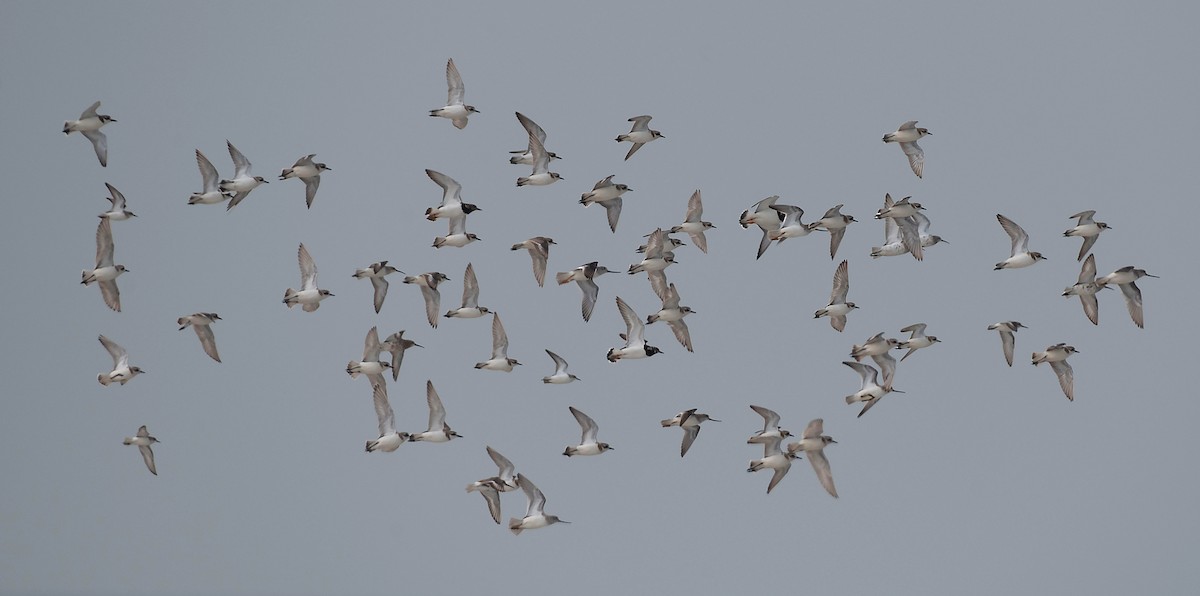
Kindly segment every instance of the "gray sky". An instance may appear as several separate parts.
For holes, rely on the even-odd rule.
[[[590,8],[492,3],[441,16],[436,3],[334,9],[327,4],[177,6],[7,3],[0,24],[0,93],[7,116],[0,156],[8,175],[0,251],[5,263],[5,392],[0,415],[0,592],[161,594],[463,592],[483,583],[516,582],[539,593],[742,592],[759,585],[816,592],[1191,593],[1200,580],[1193,433],[1200,407],[1177,374],[1191,332],[1191,259],[1166,247],[1187,238],[1180,212],[1195,165],[1194,5],[911,4],[663,8],[607,3]],[[683,247],[668,275],[697,313],[688,319],[697,353],[688,355],[659,324],[647,331],[664,355],[611,365],[602,358],[623,328],[612,299],[620,294],[644,317],[659,307],[643,276],[605,275],[593,321],[581,321],[577,287],[535,287],[526,254],[507,247],[534,234],[555,237],[549,275],[591,260],[625,270],[643,233],[681,221],[689,194],[703,190],[710,254]],[[377,434],[368,383],[343,373],[372,324],[384,335],[402,329],[428,349],[410,351],[390,397],[402,430],[425,427],[424,380],[435,382],[461,440],[367,455],[362,444]],[[759,232],[736,226],[740,211],[772,193],[816,216],[838,202],[856,217],[837,256],[850,259],[851,299],[860,306],[841,335],[810,313],[826,304],[833,270],[824,233],[788,241],[754,261]],[[350,278],[353,269],[383,258],[407,272],[444,271],[443,310],[457,306],[465,263],[475,263],[485,305],[501,312],[520,368],[510,375],[471,370],[491,353],[488,319],[425,324],[419,292],[395,278],[381,315],[372,312],[369,283]],[[1113,227],[1094,248],[1101,274],[1131,263],[1163,277],[1144,282],[1147,329],[1134,328],[1116,291],[1102,296],[1099,328],[1087,323],[1076,300],[1058,296],[1079,273],[1068,215],[1090,208]],[[804,461],[768,496],[768,474],[743,471],[762,451],[743,442],[761,423],[748,404],[771,406],[794,432],[818,416],[839,443],[827,450],[841,498],[826,496]],[[841,362],[854,342],[922,320],[943,342],[900,365],[894,394],[860,420],[843,399],[859,381]],[[483,446],[502,451],[548,495],[547,511],[574,523],[512,537],[464,485],[495,472]],[[885,192],[922,201],[945,244],[928,249],[926,261],[868,258],[883,226],[871,218]],[[93,265],[96,214],[106,209],[104,182],[123,190],[139,219],[113,225],[124,312],[112,313],[76,273]],[[198,148],[229,176],[228,138],[271,180],[233,210],[185,203],[201,187],[192,152]],[[481,211],[468,224],[484,240],[459,250],[429,248],[446,227],[420,216],[441,198],[425,167],[454,176]],[[543,125],[564,181],[545,188],[515,188],[528,167],[508,165],[506,151],[526,145],[516,109]],[[279,304],[284,288],[297,286],[297,243],[307,244],[333,297],[312,315]],[[97,98],[111,116],[109,168],[100,168],[86,140],[57,130]],[[481,111],[464,131],[425,114],[445,101],[444,62],[452,55],[464,76],[467,100]],[[1049,261],[1025,270],[992,272],[1009,248],[995,212],[1020,222]],[[577,197],[609,173],[631,186],[617,234],[609,233],[600,207],[581,208]],[[1066,402],[1050,370],[1028,366],[1028,353],[1061,341],[1075,345],[1076,403]],[[925,180],[914,178],[899,149],[878,139],[909,118],[927,127]],[[122,344],[148,373],[124,387],[99,387],[94,376],[111,365],[96,336],[102,333]],[[580,438],[568,404],[588,412],[616,450],[601,457],[564,459],[562,447]],[[308,152],[331,166],[311,211],[303,208],[303,185],[276,175]],[[657,422],[691,406],[715,416],[685,459],[678,458],[680,433]],[[175,331],[176,317],[212,310],[223,365],[205,358],[192,331]],[[622,163],[627,146],[612,142],[641,113],[667,136]],[[120,440],[144,424],[160,439],[155,478]],[[543,387],[547,347],[565,356],[583,383]],[[1006,368],[990,322],[1019,319],[1016,367]],[[504,494],[504,518],[524,513],[524,496]]]

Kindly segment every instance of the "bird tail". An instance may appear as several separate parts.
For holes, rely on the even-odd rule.
[[[852,404],[858,401],[859,401],[859,399],[857,395],[851,394],[853,395],[847,395],[845,398],[847,404]]]
[[[518,535],[522,532],[522,528],[520,526],[522,520],[515,518],[510,518],[509,524],[509,528],[514,535]]]
[[[559,285],[562,285],[570,282],[571,272],[557,272],[556,275],[556,280]]]
[[[296,295],[295,289],[289,288],[285,292],[285,294],[283,302],[291,309],[296,303],[290,300]]]
[[[111,382],[110,378],[104,374],[98,374],[97,379],[100,384],[107,387]]]

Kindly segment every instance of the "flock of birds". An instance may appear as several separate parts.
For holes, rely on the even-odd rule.
[[[622,345],[609,348],[605,357],[611,362],[649,358],[663,351],[647,342],[646,327],[662,321],[686,350],[694,351],[685,318],[696,311],[682,305],[679,290],[664,275],[683,241],[672,235],[686,234],[695,247],[707,254],[706,233],[716,227],[704,220],[700,190],[689,198],[683,223],[651,231],[638,251],[643,260],[629,266],[628,275],[645,274],[662,308],[644,319],[619,295],[614,300],[625,327]],[[365,443],[367,453],[395,451],[406,442],[446,442],[460,437],[446,421],[447,412],[432,382],[427,380],[428,427],[422,432],[398,432],[387,392],[386,372],[397,382],[405,350],[421,346],[398,331],[381,340],[376,326],[366,334],[362,360],[348,362],[346,373],[369,378],[378,424],[378,437]],[[780,426],[780,415],[763,406],[749,406],[765,423],[747,442],[763,446],[763,458],[750,461],[749,472],[772,469],[769,494],[788,472],[794,459],[807,456],[824,490],[838,497],[824,448],[837,442],[824,433],[822,418],[811,420],[797,441],[783,444],[793,434]],[[917,322],[901,329],[908,339],[887,338],[883,331],[852,347],[847,365],[861,377],[860,389],[844,398],[848,404],[862,403],[861,417],[894,389],[897,362],[891,350],[907,350],[900,362],[940,341]],[[1097,296],[1106,288],[1120,287],[1133,323],[1143,328],[1142,296],[1136,281],[1151,274],[1130,265],[1098,278],[1092,247],[1109,225],[1094,220],[1094,210],[1071,215],[1078,223],[1063,235],[1084,239],[1077,260],[1083,262],[1077,282],[1063,291],[1063,296],[1079,296],[1088,321],[1099,325]],[[757,226],[762,232],[756,259],[774,245],[818,231],[828,232],[830,258],[835,260],[847,227],[858,220],[834,205],[819,220],[803,223],[803,208],[778,203],[778,195],[757,202],[739,216],[741,227]],[[438,271],[403,277],[403,282],[421,289],[429,325],[436,329],[440,319],[492,317],[492,353],[475,369],[509,372],[522,363],[508,356],[508,338],[498,313],[479,305],[479,286],[472,263],[466,264],[461,305],[442,314],[439,286],[450,278]],[[874,217],[884,224],[885,242],[869,251],[872,258],[908,255],[923,261],[925,249],[947,241],[929,233],[931,223],[924,206],[906,197],[896,201],[888,194]],[[467,485],[467,492],[480,492],[495,523],[501,523],[500,493],[521,489],[527,498],[525,515],[507,523],[514,534],[564,521],[544,511],[545,495],[503,455],[488,445],[487,450],[499,473]],[[104,303],[115,312],[122,310],[117,278],[129,270],[114,262],[113,222],[134,218],[121,191],[106,183],[112,208],[99,216],[95,268],[83,271],[82,284],[98,286]],[[235,172],[232,179],[221,179],[215,166],[197,149],[195,154],[204,187],[189,198],[188,204],[220,204],[231,210],[267,179],[252,174],[251,162],[227,140]],[[426,169],[427,176],[443,190],[441,203],[424,211],[428,221],[446,220],[448,234],[434,238],[433,248],[464,247],[480,238],[466,229],[467,217],[481,208],[462,200],[460,184],[446,174]],[[527,147],[511,152],[510,164],[532,166],[531,174],[517,178],[517,186],[554,184],[563,178],[548,168],[558,155],[545,149],[546,131],[519,111],[516,116],[527,135]],[[312,313],[333,293],[318,286],[316,261],[302,243],[298,249],[300,289],[287,288],[282,303]],[[849,261],[843,259],[835,270],[829,303],[813,313],[815,318],[828,317],[832,329],[842,332],[856,303],[849,301]],[[598,277],[614,271],[593,261],[554,276],[559,286],[574,282],[582,292],[581,318],[589,322],[599,296]],[[91,141],[101,166],[108,166],[107,139],[101,128],[117,120],[99,113],[100,101],[63,126],[63,133],[78,132]],[[580,197],[582,206],[603,205],[611,231],[617,231],[623,195],[633,189],[609,175]],[[477,109],[464,103],[464,83],[452,59],[447,64],[448,102],[428,115],[449,119],[457,129],[464,129]],[[996,270],[1028,267],[1047,257],[1029,249],[1029,235],[1011,219],[997,213],[997,221],[1011,239],[1010,257],[996,264]],[[924,153],[917,141],[931,133],[910,120],[882,138],[901,147],[915,176],[923,177]],[[1073,370],[1066,360],[1078,350],[1061,342],[1032,355],[1032,364],[1049,363],[1067,399],[1074,400]],[[113,359],[113,369],[97,376],[101,385],[124,384],[146,371],[131,364],[126,350],[103,334],[98,339]],[[333,170],[309,154],[281,172],[280,180],[296,178],[304,182],[306,206],[312,207],[323,172]],[[580,443],[566,446],[564,456],[595,456],[614,448],[598,439],[598,423],[573,405],[570,411],[582,429]],[[178,318],[179,329],[193,328],[206,355],[221,363],[212,326],[222,318],[216,313],[200,312]],[[384,260],[356,270],[352,277],[372,282],[374,312],[379,313],[387,296],[389,275],[402,272]],[[718,420],[691,408],[661,422],[662,426],[682,428],[681,458],[690,450],[703,423]],[[553,238],[537,236],[511,246],[529,252],[535,283],[543,287]],[[648,127],[652,116],[630,117],[631,131],[616,137],[616,142],[632,144],[624,160],[665,135]],[[137,446],[150,472],[157,475],[152,445],[158,441],[144,425],[123,443]],[[1000,333],[1005,361],[1012,367],[1016,332],[1025,326],[1016,321],[1002,321],[987,327]],[[577,380],[562,357],[547,349],[555,370],[541,380],[548,384],[566,384]],[[878,367],[862,363],[868,356]]]

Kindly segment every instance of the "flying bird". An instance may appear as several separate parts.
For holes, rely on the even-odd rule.
[[[1034,264],[1038,261],[1046,259],[1042,254],[1028,249],[1029,236],[1019,225],[1001,214],[996,214],[997,219],[1004,230],[1010,237],[1012,242],[1011,251],[1011,257],[995,265],[994,270],[1018,268],[1026,267]]]
[[[665,419],[661,421],[661,427],[666,427],[677,426],[683,429],[684,433],[681,445],[680,456],[684,457],[694,442],[700,429],[700,425],[704,422],[710,421],[717,422],[722,422],[703,413],[697,413],[696,407],[679,413],[670,419]]]
[[[380,451],[385,452],[392,452],[398,449],[401,445],[409,440],[409,432],[398,432],[395,427],[394,412],[389,402],[386,386],[381,383],[373,383],[373,399],[378,421],[379,435],[378,439],[366,441],[365,451],[369,453]]]
[[[598,265],[597,260],[580,266],[568,272],[560,272],[556,274],[556,281],[560,285],[575,281],[582,291],[582,316],[585,322],[590,320],[598,295],[598,286],[595,282],[594,278],[609,272],[608,268]]]
[[[312,161],[316,154],[310,154],[298,159],[292,167],[282,170],[279,180],[285,180],[291,178],[297,178],[304,182],[306,187],[306,205],[310,210],[321,181],[321,172],[333,170],[325,164]]]
[[[200,150],[196,149],[195,154],[198,167],[202,177],[202,192],[192,193],[188,201],[188,205],[199,204],[216,204],[230,199],[232,196],[220,190],[220,177],[215,167],[211,162]]]
[[[768,494],[774,489],[791,468],[792,460],[798,457],[793,451],[783,452],[780,448],[782,437],[778,436],[765,437],[760,441],[764,448],[764,458],[752,460],[749,465],[747,472],[755,472],[764,469],[773,469],[773,474],[767,489]]]
[[[511,250],[515,251],[523,249],[527,250],[531,258],[534,277],[539,287],[543,287],[545,274],[548,261],[548,254],[550,249],[550,245],[556,244],[552,238],[541,236],[537,236],[511,246]]]
[[[462,300],[460,308],[448,311],[444,316],[448,318],[477,318],[490,313],[489,308],[478,306],[479,292],[479,287],[472,263],[468,263],[465,270]]]
[[[136,445],[138,448],[148,469],[153,475],[157,475],[153,452],[151,448],[152,444],[159,442],[157,438],[150,436],[146,425],[142,425],[138,430],[135,437],[126,437],[123,441],[123,445]]]
[[[546,349],[546,353],[550,356],[555,365],[555,370],[553,374],[549,376],[543,377],[542,382],[548,384],[566,384],[575,381],[580,380],[576,375],[568,373],[568,363],[561,357],[550,350]]]
[[[847,315],[854,309],[858,308],[855,303],[847,301],[849,285],[848,272],[848,261],[844,259],[835,271],[830,301],[826,307],[815,311],[814,318],[829,316],[832,328],[839,332],[844,330],[847,320]]]
[[[436,328],[438,324],[440,305],[440,293],[437,286],[444,281],[449,281],[448,277],[439,272],[431,272],[413,276],[406,276],[403,283],[416,285],[420,288],[425,302],[427,318],[431,327]]]
[[[616,138],[616,142],[629,142],[633,144],[624,159],[626,161],[644,145],[657,139],[666,137],[658,131],[649,129],[648,125],[653,116],[643,115],[630,118],[626,121],[634,123],[629,133],[620,135]]]
[[[497,476],[488,477],[467,485],[466,489],[467,493],[478,491],[484,498],[488,506],[489,512],[496,524],[500,524],[501,511],[499,493],[508,492],[518,488],[515,477],[515,467],[510,460],[489,446],[486,446],[487,451],[492,460],[498,467],[499,471]]]
[[[1002,342],[1003,352],[1007,363],[1010,368],[1013,364],[1015,341],[1015,333],[1021,328],[1028,328],[1018,321],[1005,321],[1003,322],[998,322],[988,326],[988,330],[994,330],[999,332]]]
[[[459,434],[451,429],[449,425],[445,423],[446,411],[439,396],[434,388],[431,381],[427,380],[427,401],[429,409],[429,419],[428,428],[425,432],[409,434],[409,441],[421,441],[438,443],[451,441],[455,438],[462,438]]]
[[[507,351],[509,344],[506,333],[497,313],[493,313],[492,336],[492,355],[489,360],[475,364],[476,369],[490,370],[506,372],[511,372],[514,365],[522,364],[516,360],[507,356]]]
[[[481,208],[473,204],[464,203],[461,198],[461,185],[451,177],[430,169],[425,170],[428,177],[444,190],[441,204],[437,207],[426,208],[425,215],[426,219],[433,221],[441,218],[456,219],[461,218]]]
[[[205,353],[214,360],[221,363],[211,325],[217,321],[221,320],[220,316],[215,313],[194,313],[194,314],[178,318],[177,322],[180,332],[187,327],[192,326]]]
[[[841,214],[841,210],[844,204],[840,204],[826,211],[822,218],[809,225],[815,229],[822,229],[826,231],[830,234],[830,251],[831,259],[834,259],[841,242],[844,237],[846,229],[850,223],[858,222],[853,216]]]
[[[843,363],[857,372],[861,378],[860,390],[853,394],[847,395],[845,399],[847,404],[862,402],[866,404],[856,417],[861,417],[879,401],[882,397],[891,392],[904,393],[886,385],[881,386],[878,382],[878,371],[872,366],[857,362],[845,361]]]
[[[597,441],[598,426],[593,419],[573,406],[568,408],[582,428],[581,442],[578,446],[566,446],[563,455],[570,457],[577,455],[581,456],[598,455],[613,449],[609,444]]]
[[[109,183],[105,183],[110,195],[107,199],[111,204],[111,209],[99,215],[99,217],[116,221],[122,221],[137,216],[126,208],[126,199],[124,195]]]
[[[381,350],[388,352],[392,355],[391,368],[394,381],[398,380],[399,372],[404,356],[404,352],[411,347],[424,347],[411,340],[402,338],[406,331],[402,330],[391,335],[381,343]]]
[[[359,279],[369,279],[373,287],[373,304],[376,313],[379,313],[385,299],[389,285],[385,276],[395,273],[405,273],[388,264],[388,261],[384,260],[356,270],[352,277]]]
[[[761,200],[740,215],[739,224],[746,230],[751,224],[756,225],[761,229],[763,234],[758,249],[756,259],[761,258],[771,244],[773,233],[780,229],[784,214],[773,208],[780,196],[774,195]]]
[[[1127,266],[1119,269],[1110,274],[1096,279],[1096,284],[1101,287],[1105,287],[1110,284],[1114,284],[1118,286],[1124,296],[1127,308],[1133,322],[1140,328],[1144,328],[1143,305],[1141,290],[1136,285],[1136,280],[1145,277],[1157,278],[1157,276],[1148,273],[1143,269],[1139,269],[1132,266]]]
[[[1069,219],[1077,219],[1077,225],[1063,233],[1064,237],[1080,237],[1084,239],[1076,261],[1082,261],[1092,248],[1102,232],[1111,228],[1105,222],[1096,222],[1093,218],[1096,212],[1092,210],[1087,210],[1071,216]]]
[[[544,513],[545,497],[541,490],[523,474],[517,474],[516,479],[518,486],[525,492],[527,499],[527,510],[523,519],[511,518],[509,522],[509,529],[517,536],[524,530],[536,529],[557,523],[570,523],[555,516]]]
[[[460,74],[452,58],[446,64],[446,76],[448,88],[448,97],[446,107],[430,110],[430,116],[450,119],[455,127],[461,130],[467,126],[470,114],[479,112],[475,107],[464,104],[465,87]]]
[[[377,327],[372,326],[365,337],[363,355],[361,361],[350,361],[346,368],[346,372],[353,379],[365,374],[373,385],[385,385],[383,374],[391,366],[389,362],[379,360],[382,347],[378,336]]]
[[[619,183],[613,183],[612,180],[615,175],[610,175],[595,184],[592,190],[582,195],[580,203],[586,207],[592,204],[599,204],[605,208],[610,229],[614,234],[618,224],[623,203],[621,195],[632,190],[629,186]]]
[[[916,351],[920,349],[928,347],[941,341],[935,336],[928,336],[924,333],[927,326],[925,323],[916,323],[900,329],[901,332],[907,332],[911,333],[910,338],[906,340],[897,340],[897,348],[908,350],[900,360],[902,362]]]
[[[301,277],[301,289],[297,291],[291,288],[286,289],[283,302],[289,309],[298,304],[302,305],[302,309],[306,312],[312,312],[318,309],[321,301],[334,295],[330,291],[317,288],[317,270],[315,262],[302,242],[298,249],[298,260]]]
[[[1096,268],[1094,254],[1089,254],[1082,266],[1076,283],[1063,291],[1062,296],[1067,297],[1074,295],[1079,296],[1085,315],[1094,325],[1098,325],[1098,301],[1096,295],[1104,286],[1096,283]]]
[[[832,477],[829,463],[824,453],[824,448],[829,445],[838,443],[832,437],[823,434],[823,419],[818,418],[811,421],[806,428],[800,441],[787,444],[788,453],[796,453],[803,452],[810,462],[821,484],[830,495],[837,499],[838,495]]]
[[[687,232],[692,241],[703,253],[707,253],[707,244],[705,234],[706,230],[716,228],[711,222],[701,221],[703,209],[700,189],[696,190],[689,199],[685,217],[684,223],[670,228],[669,233]]]
[[[897,142],[908,159],[911,169],[919,178],[923,178],[924,153],[916,141],[923,137],[931,135],[927,128],[916,128],[917,120],[904,122],[896,132],[885,134],[882,138],[884,143]]]
[[[660,321],[666,322],[673,332],[677,340],[690,352],[694,352],[690,336],[690,332],[683,317],[696,312],[687,306],[680,306],[680,296],[674,284],[672,283],[658,295],[662,303],[662,307],[658,312],[647,317],[647,325]]]
[[[541,142],[532,132],[529,136],[529,150],[531,155],[532,171],[529,176],[518,178],[516,183],[518,187],[530,185],[541,186],[552,184],[562,178],[559,173],[549,171],[550,154],[545,149]]]
[[[525,130],[528,136],[535,138],[544,148],[546,137],[546,133],[540,126],[530,119],[517,111],[515,115]],[[531,143],[526,149],[522,150],[510,151],[514,156],[510,158],[510,164],[517,165],[534,165],[533,147]],[[546,155],[551,159],[560,159],[562,158],[553,152],[546,151]]]
[[[1061,388],[1068,400],[1072,402],[1074,398],[1073,379],[1073,370],[1067,361],[1070,356],[1078,352],[1075,348],[1064,343],[1048,346],[1044,352],[1033,352],[1032,357],[1032,364],[1036,366],[1044,362],[1049,364],[1058,379]]]
[[[123,386],[139,374],[147,372],[138,367],[130,365],[127,351],[121,346],[101,334],[98,339],[113,360],[113,369],[108,373],[98,374],[97,379],[101,385],[108,386],[112,383],[118,383]]]
[[[618,296],[616,302],[619,311],[626,325],[626,333],[620,335],[625,341],[624,347],[616,348],[609,348],[606,357],[610,362],[626,359],[634,359],[650,357],[661,352],[659,348],[649,345],[644,338],[644,325],[638,315]]]
[[[220,191],[233,195],[227,206],[227,211],[236,206],[247,197],[249,193],[260,185],[268,182],[261,176],[254,176],[251,172],[251,163],[242,153],[227,140],[227,148],[235,167],[235,176],[229,180],[221,180],[219,185]]]
[[[118,121],[108,115],[97,114],[97,111],[102,102],[97,101],[88,108],[82,112],[79,119],[64,122],[63,133],[68,135],[73,132],[79,132],[92,143],[95,153],[102,167],[107,167],[107,139],[105,134],[99,130],[108,123]]]
[[[107,218],[101,218],[96,235],[97,248],[96,253],[96,264],[93,270],[83,270],[81,283],[86,286],[94,283],[98,285],[104,302],[111,310],[121,312],[120,293],[116,281],[117,277],[128,271],[124,265],[114,265],[114,245],[111,227],[111,220]]]

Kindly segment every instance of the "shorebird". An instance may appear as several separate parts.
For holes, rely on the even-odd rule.
[[[139,374],[146,372],[138,367],[129,365],[129,357],[125,349],[105,336],[99,335],[99,341],[113,359],[113,368],[110,372],[98,374],[97,379],[101,385],[107,386],[115,382],[123,386]]]
[[[479,112],[475,107],[464,104],[465,87],[460,74],[452,58],[446,64],[446,76],[448,88],[448,96],[446,106],[436,109],[430,110],[430,116],[450,119],[455,127],[461,130],[467,126],[470,114]]]
[[[657,139],[666,137],[658,131],[649,129],[648,124],[653,116],[643,115],[627,119],[634,124],[633,125],[630,132],[616,137],[616,142],[629,142],[634,144],[623,159],[626,161],[644,145]]]
[[[403,283],[417,285],[420,289],[425,302],[427,318],[431,327],[436,328],[438,324],[440,305],[440,293],[437,286],[444,281],[449,281],[448,277],[439,272],[431,272],[413,276],[406,276]]]
[[[924,333],[927,326],[925,323],[916,323],[900,329],[901,332],[907,332],[911,333],[910,338],[906,340],[898,340],[896,347],[902,349],[909,349],[899,361],[902,362],[916,351],[920,349],[928,347],[941,341],[935,336],[928,336]]]
[[[251,164],[246,157],[227,140],[227,148],[235,167],[235,176],[229,180],[220,180],[219,189],[224,193],[232,194],[232,197],[227,205],[227,211],[238,205],[253,190],[262,184],[269,183],[261,176],[254,176],[251,172]]]
[[[563,454],[569,457],[577,455],[581,456],[598,455],[613,449],[609,444],[597,441],[598,426],[593,419],[572,405],[569,409],[580,425],[582,430],[580,445],[566,447]]]
[[[410,436],[408,432],[398,432],[395,427],[394,412],[389,402],[385,384],[375,383],[373,387],[373,399],[378,421],[379,437],[374,440],[367,441],[365,445],[365,451],[369,453],[378,451],[387,452],[392,452],[398,449],[401,445],[409,440]]]
[[[124,265],[114,265],[114,245],[111,228],[111,220],[102,217],[96,233],[96,264],[93,270],[82,270],[81,283],[86,286],[94,283],[98,285],[104,302],[111,310],[121,312],[120,293],[116,281],[117,277],[128,271]]]
[[[509,344],[506,333],[497,313],[493,313],[492,336],[492,356],[489,360],[475,364],[476,369],[490,370],[506,372],[512,372],[514,365],[522,364],[515,359],[507,357],[507,351]]]
[[[670,228],[669,233],[687,232],[692,241],[703,253],[707,253],[707,244],[705,234],[706,229],[716,229],[712,222],[701,221],[703,209],[700,190],[696,190],[689,199],[685,217],[684,223]]]
[[[107,139],[105,134],[99,130],[107,124],[118,121],[108,115],[97,114],[97,111],[102,102],[97,101],[82,112],[79,119],[64,122],[63,133],[68,135],[72,132],[78,132],[88,139],[92,144],[96,155],[102,167],[107,167]]]
[[[582,291],[582,316],[585,322],[590,320],[598,295],[598,286],[593,279],[608,272],[608,268],[598,265],[597,260],[580,266],[569,272],[560,272],[556,274],[556,281],[560,285],[575,281]]]
[[[541,236],[537,236],[511,246],[511,250],[515,251],[523,249],[527,250],[531,258],[534,277],[539,287],[543,287],[545,274],[547,266],[549,249],[551,244],[556,244],[552,238]]]
[[[445,423],[446,411],[439,396],[434,388],[431,381],[427,380],[427,401],[429,409],[429,420],[428,427],[425,432],[409,434],[409,440],[414,442],[421,441],[437,443],[446,442],[462,437],[457,432],[453,431],[449,425]]]
[[[317,269],[314,261],[303,243],[298,247],[298,260],[301,277],[301,290],[297,291],[290,288],[286,290],[283,302],[289,309],[298,304],[302,305],[302,309],[306,312],[312,312],[318,309],[321,301],[334,295],[330,291],[317,288]]]
[[[659,348],[649,345],[644,338],[644,325],[637,314],[618,296],[616,302],[619,311],[626,325],[626,333],[619,335],[625,342],[624,346],[617,348],[609,348],[606,357],[610,362],[626,359],[636,359],[650,357],[661,352]]]
[[[855,303],[847,301],[849,285],[848,272],[848,261],[844,260],[835,271],[829,305],[814,312],[814,318],[828,316],[832,328],[839,332],[844,330],[847,320],[847,315],[854,309],[858,308]]]
[[[911,169],[919,178],[923,178],[924,153],[916,141],[923,137],[931,135],[927,128],[916,128],[917,120],[904,122],[898,130],[892,133],[885,134],[882,139],[885,143],[894,142],[898,143],[908,159]]]
[[[291,178],[297,178],[304,182],[306,187],[306,205],[310,210],[321,181],[321,172],[333,170],[325,164],[312,161],[316,154],[310,154],[304,157],[299,158],[291,168],[282,169],[280,180],[285,180]]]
[[[1098,325],[1098,301],[1096,295],[1104,286],[1096,283],[1096,268],[1094,254],[1090,254],[1084,262],[1076,282],[1073,286],[1066,288],[1061,295],[1067,297],[1074,295],[1079,296],[1085,315],[1094,325]]]
[[[511,518],[509,522],[509,529],[517,536],[524,530],[536,529],[557,523],[570,523],[554,515],[544,514],[545,497],[541,490],[523,474],[517,474],[516,479],[518,485],[526,495],[528,504],[525,516],[521,519]]]
[[[722,422],[705,414],[696,412],[696,407],[679,413],[670,419],[661,420],[661,427],[680,426],[684,432],[680,453],[681,457],[685,456],[698,435],[701,423],[709,421]]]
[[[385,277],[393,273],[405,273],[388,264],[388,261],[384,260],[356,270],[352,277],[359,279],[369,279],[373,287],[373,304],[376,313],[379,313],[385,299],[389,285]]]
[[[1077,219],[1077,225],[1071,229],[1064,232],[1064,237],[1080,237],[1084,239],[1076,261],[1082,261],[1094,245],[1100,234],[1105,230],[1111,229],[1105,222],[1096,222],[1093,218],[1096,212],[1093,210],[1087,210],[1071,216],[1069,219]]]
[[[1032,357],[1032,364],[1036,366],[1044,362],[1049,364],[1056,375],[1062,390],[1069,401],[1073,401],[1074,397],[1073,382],[1073,369],[1066,360],[1072,355],[1078,352],[1075,348],[1064,343],[1060,343],[1048,347],[1042,352],[1033,352]]]
[[[151,448],[152,444],[159,442],[157,438],[150,436],[146,425],[142,425],[138,430],[134,437],[126,437],[123,441],[123,445],[136,445],[138,448],[148,469],[153,475],[157,475],[153,452]]]
[[[1021,328],[1028,328],[1018,321],[1005,321],[992,324],[988,326],[988,330],[994,330],[999,332],[1002,342],[1003,351],[1007,364],[1011,367],[1013,363],[1015,342],[1015,338],[1014,334]]]
[[[194,314],[178,318],[177,323],[181,331],[187,327],[192,326],[198,338],[205,353],[214,360],[221,363],[211,325],[217,321],[221,320],[220,316],[215,313],[194,313]]]
[[[1137,279],[1144,277],[1158,278],[1142,269],[1137,269],[1130,265],[1119,269],[1110,274],[1096,279],[1095,283],[1102,288],[1110,284],[1114,284],[1118,286],[1125,298],[1127,308],[1133,322],[1140,328],[1144,328],[1143,305],[1141,292],[1135,283]]]
[[[553,374],[549,376],[543,377],[542,382],[548,384],[566,384],[580,379],[567,371],[568,364],[564,359],[546,348],[546,353],[551,357],[555,365],[555,370]]]
[[[1011,251],[1011,257],[995,265],[994,270],[1018,268],[1026,267],[1034,264],[1038,261],[1046,259],[1042,254],[1028,249],[1029,236],[1019,225],[1001,214],[996,214],[997,219],[1004,230],[1010,237],[1012,242]]]
[[[829,463],[824,453],[824,448],[830,444],[838,443],[831,437],[823,434],[823,419],[818,418],[811,421],[806,428],[800,441],[789,443],[786,448],[788,453],[796,453],[803,452],[810,462],[821,484],[830,495],[837,499],[838,495],[832,477]]]

